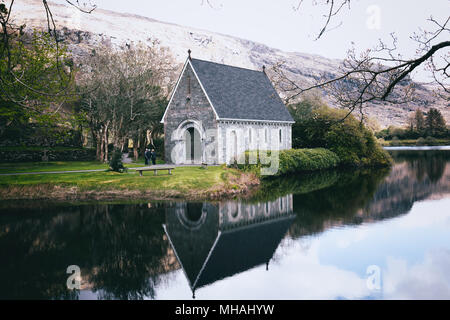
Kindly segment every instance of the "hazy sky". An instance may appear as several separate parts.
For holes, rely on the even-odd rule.
[[[431,16],[443,20],[450,11],[450,0],[352,0],[350,11],[346,8],[329,26],[337,28],[328,32],[321,39],[314,41],[324,22],[325,5],[312,6],[313,0],[304,0],[298,11],[292,9],[301,0],[209,0],[213,7],[200,0],[90,0],[100,8],[142,15],[159,20],[235,36],[255,41],[284,50],[319,54],[329,58],[343,58],[353,41],[357,49],[371,48],[377,44],[379,39],[389,39],[390,32],[395,32],[399,41],[399,45],[405,54],[414,56],[416,45],[408,38],[415,32],[419,31],[419,27],[429,28],[431,24],[425,20]],[[321,4],[325,0],[315,0]]]
[[[350,10],[346,9],[333,21],[332,26],[337,26],[342,20],[342,26],[325,34],[321,39],[314,41],[323,23],[324,6],[311,6],[312,0],[304,0],[298,11],[292,10],[299,0],[211,0],[212,8],[201,0],[94,0],[90,0],[101,8],[138,14],[160,20],[236,36],[266,44],[273,47],[289,51],[296,51],[320,54],[329,57],[343,58],[352,41],[360,48],[371,47],[376,44],[379,38],[389,37],[389,32],[396,32],[401,43],[414,53],[413,47],[408,38],[413,32],[418,31],[418,26],[427,27],[426,19],[431,15],[437,18],[446,17],[450,11],[450,0],[352,0]]]

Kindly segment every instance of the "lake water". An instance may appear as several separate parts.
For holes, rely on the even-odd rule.
[[[0,299],[193,299],[235,299],[450,299],[450,150],[424,151],[391,151],[395,159],[395,166],[389,170],[331,171],[269,181],[250,201],[233,201],[194,203],[179,202],[115,203],[84,204],[80,203],[1,202],[0,229]],[[68,266],[79,266],[82,290],[67,290]]]

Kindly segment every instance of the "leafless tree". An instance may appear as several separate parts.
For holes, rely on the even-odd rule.
[[[93,139],[97,144],[97,156],[99,160],[108,161],[108,143],[112,142],[115,147],[123,146],[127,138],[132,138],[134,142],[135,157],[138,157],[138,140],[144,145],[147,131],[149,131],[150,139],[158,129],[165,105],[168,92],[168,84],[173,83],[176,76],[177,67],[168,49],[155,43],[151,46],[137,44],[123,50],[115,50],[109,47],[97,48],[91,56],[85,58],[82,64],[78,79],[78,87],[81,92],[80,111],[84,114],[93,135]]]
[[[350,0],[315,0],[311,1],[312,5],[325,7],[326,13],[322,15],[324,22],[317,36],[316,35],[316,40],[322,37],[324,33],[332,29],[339,27],[343,23],[341,22],[336,25],[332,26],[331,25],[332,20],[345,8],[350,9]],[[300,11],[305,0],[299,0],[293,7],[293,11]]]
[[[318,88],[326,91],[337,106],[348,109],[348,115],[358,109],[363,117],[363,109],[366,104],[379,102],[402,103],[409,101],[413,98],[414,82],[410,81],[412,72],[420,67],[426,67],[439,87],[438,94],[449,100],[449,67],[450,55],[449,50],[450,44],[449,37],[450,33],[449,24],[450,17],[440,23],[431,16],[428,20],[433,27],[431,31],[421,31],[412,35],[411,38],[417,42],[416,56],[405,58],[398,52],[397,45],[398,41],[396,35],[391,33],[392,43],[388,44],[380,40],[379,44],[375,48],[366,50],[358,55],[355,49],[349,50],[346,58],[335,75],[322,74],[314,84],[301,85],[288,76],[283,67],[283,61],[273,66],[273,79],[277,86],[286,96],[286,103],[294,100],[306,92]],[[333,1],[325,1],[328,5],[333,6]],[[323,30],[325,30],[329,22],[327,21]],[[333,13],[340,11],[329,11]],[[329,17],[334,17],[331,13]]]

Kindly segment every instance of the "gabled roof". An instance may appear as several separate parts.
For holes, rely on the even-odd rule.
[[[210,237],[205,237],[199,229],[193,235],[199,239],[205,239],[204,246],[198,246],[198,243],[193,242],[189,243],[189,238],[182,237],[190,233],[180,234],[174,233],[164,225],[164,229],[173,250],[184,272],[193,291],[198,288],[269,262],[281,241],[295,218],[294,214],[274,218],[269,220],[240,227],[236,227],[229,230],[221,231],[217,229],[217,237],[212,243]],[[191,250],[193,245],[195,245],[195,250]]]
[[[286,234],[290,226],[295,219],[295,215],[288,216],[251,225],[236,229],[229,230],[220,233],[218,240],[213,248],[210,255],[197,275],[196,281],[192,282],[194,290],[230,276],[246,271],[260,265],[268,263],[271,259],[281,241]]]
[[[290,114],[268,78],[264,72],[236,67],[192,58],[190,61],[196,74],[212,104],[215,111],[220,119],[259,120],[294,122]]]

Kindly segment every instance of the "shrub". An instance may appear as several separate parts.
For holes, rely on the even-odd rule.
[[[119,149],[115,149],[113,153],[109,162],[110,170],[113,171],[118,172],[122,172],[120,173],[127,171],[127,168],[124,167],[122,161],[122,153]]]
[[[391,144],[389,145],[394,146],[398,146],[400,145],[400,141],[398,137],[396,136],[394,136],[391,141]]]
[[[346,116],[348,111],[332,109],[322,103],[312,108],[308,105],[308,110],[302,110],[303,104],[288,107],[293,117],[296,122],[293,126],[292,132],[293,136],[293,148],[325,148],[330,150],[337,154],[341,161],[341,165],[346,166],[388,166],[392,164],[392,160],[388,153],[381,148],[372,132],[360,121],[351,115]]]
[[[425,139],[426,144],[429,145],[435,145],[437,143],[437,139],[431,136],[427,136]]]
[[[427,144],[426,140],[422,137],[421,136],[418,140],[417,138],[416,145],[419,146],[423,146]]]
[[[314,171],[328,169],[336,167],[339,165],[340,161],[339,157],[332,151],[322,148],[318,148],[314,149],[295,149],[279,151],[279,158],[278,169],[275,175],[277,176],[300,172]],[[239,160],[231,165],[234,166],[244,171],[251,171],[258,175],[261,173],[261,168],[266,167],[270,167],[270,164],[261,163],[260,151],[248,151],[241,155]],[[256,164],[250,164],[251,157],[258,160]],[[269,157],[273,154],[269,150],[267,153]]]

